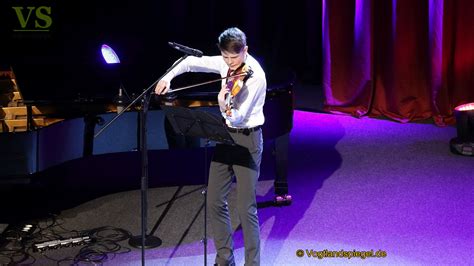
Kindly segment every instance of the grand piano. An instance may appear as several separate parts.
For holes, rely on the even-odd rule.
[[[118,119],[98,137],[93,137],[105,124],[116,116],[115,94],[108,97],[75,98],[71,100],[39,100],[24,98],[30,96],[28,82],[21,82],[12,70],[4,69],[1,85],[0,120],[2,124],[2,133],[0,133],[0,182],[19,180],[52,179],[56,186],[69,186],[73,184],[82,183],[79,187],[87,188],[88,186],[105,187],[111,184],[122,184],[118,190],[134,188],[133,181],[137,184],[140,173],[139,130],[139,113],[140,105],[134,106]],[[172,97],[152,97],[150,108],[147,117],[147,133],[149,156],[149,177],[151,186],[164,186],[190,184],[202,184],[206,180],[204,176],[214,147],[204,140],[175,135],[171,129],[161,106],[168,105],[195,108],[213,113],[218,113],[216,89],[211,88],[206,91],[183,92]],[[293,99],[292,82],[268,88],[264,111],[266,119],[263,129],[265,147],[262,164],[262,172],[274,177],[274,193],[275,203],[283,205],[292,203],[288,193],[287,170],[289,136],[293,123]]]

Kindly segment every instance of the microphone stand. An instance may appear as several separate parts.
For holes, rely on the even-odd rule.
[[[162,241],[160,238],[152,235],[147,235],[147,212],[148,204],[147,200],[148,180],[148,154],[146,132],[146,119],[150,97],[145,97],[152,94],[150,94],[151,89],[155,87],[158,82],[176,66],[182,61],[188,57],[187,53],[178,60],[157,80],[146,89],[127,106],[122,110],[110,121],[95,134],[93,138],[96,138],[128,109],[141,99],[140,122],[140,137],[141,165],[142,174],[141,177],[141,235],[133,236],[129,239],[129,245],[136,248],[141,248],[142,265],[145,265],[145,248],[148,249],[157,247],[161,245]]]

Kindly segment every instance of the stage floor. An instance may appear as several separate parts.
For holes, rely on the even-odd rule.
[[[318,263],[330,264],[381,265],[468,265],[473,263],[474,229],[473,207],[474,169],[473,158],[451,154],[448,141],[456,135],[455,127],[441,128],[429,123],[415,123],[403,124],[386,120],[296,111],[294,127],[290,137],[289,191],[293,198],[292,206],[273,207],[273,181],[263,175],[257,189],[261,235],[261,265],[312,265]],[[26,252],[30,256],[24,263],[36,265],[54,265],[62,259],[61,265],[69,265],[76,259],[90,258],[84,253],[93,250],[95,258],[105,265],[141,265],[141,251],[128,245],[122,236],[140,234],[140,190],[134,190],[103,196],[63,211],[57,217],[40,220],[40,228],[28,243],[76,236],[85,231],[103,241],[112,239],[115,243],[101,246],[99,241],[86,250],[85,246],[69,247],[36,253],[24,246],[7,246],[12,251],[0,253],[0,264],[9,263],[8,258],[18,262]],[[204,223],[202,185],[160,187],[149,189],[148,230],[163,241],[160,247],[145,251],[147,265],[202,265],[204,260],[204,248],[202,243]],[[244,259],[242,231],[234,209],[236,197],[234,189],[228,199],[233,221],[236,263],[243,266]],[[214,264],[215,250],[210,235],[207,255],[208,265]],[[301,257],[297,256],[298,249],[302,251]]]

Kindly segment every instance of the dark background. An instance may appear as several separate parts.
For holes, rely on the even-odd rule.
[[[167,44],[169,40],[202,50],[207,55],[219,54],[216,44],[218,35],[227,27],[237,26],[247,33],[249,52],[260,61],[266,71],[269,87],[290,81],[295,81],[308,84],[321,84],[321,1],[300,1],[292,3],[277,3],[273,1],[187,1],[183,0],[167,1],[55,1],[49,0],[21,1],[2,1],[2,36],[6,38],[6,48],[1,49],[2,55],[0,59],[2,66],[12,66],[24,97],[28,100],[40,100],[75,99],[79,97],[101,98],[115,95],[117,91],[117,80],[121,80],[129,92],[140,92],[158,79],[171,64],[181,56],[180,52],[173,50]],[[15,32],[11,29],[19,28],[19,23],[12,6],[52,6],[51,16],[53,20],[50,32]],[[105,65],[100,53],[100,46],[105,43],[114,48],[122,62],[118,70]],[[203,78],[191,76],[191,80],[198,80]],[[33,15],[27,23],[33,23]]]

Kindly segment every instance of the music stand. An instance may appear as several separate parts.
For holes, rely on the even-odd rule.
[[[187,108],[174,106],[163,106],[161,107],[176,134],[201,138],[211,140],[230,145],[235,145],[235,143],[227,130],[225,125],[222,120],[222,118],[214,114],[208,112],[197,110],[192,110]],[[205,188],[202,192],[204,196],[204,236],[202,240],[204,247],[204,265],[207,265],[207,192]],[[207,175],[207,144],[205,150],[205,181],[206,187],[208,182]]]
[[[194,110],[182,107],[174,106],[168,106],[162,105],[161,107],[169,121],[174,131],[179,135],[197,137],[231,145],[235,144],[232,138],[227,130],[222,118],[215,114],[199,110]]]

